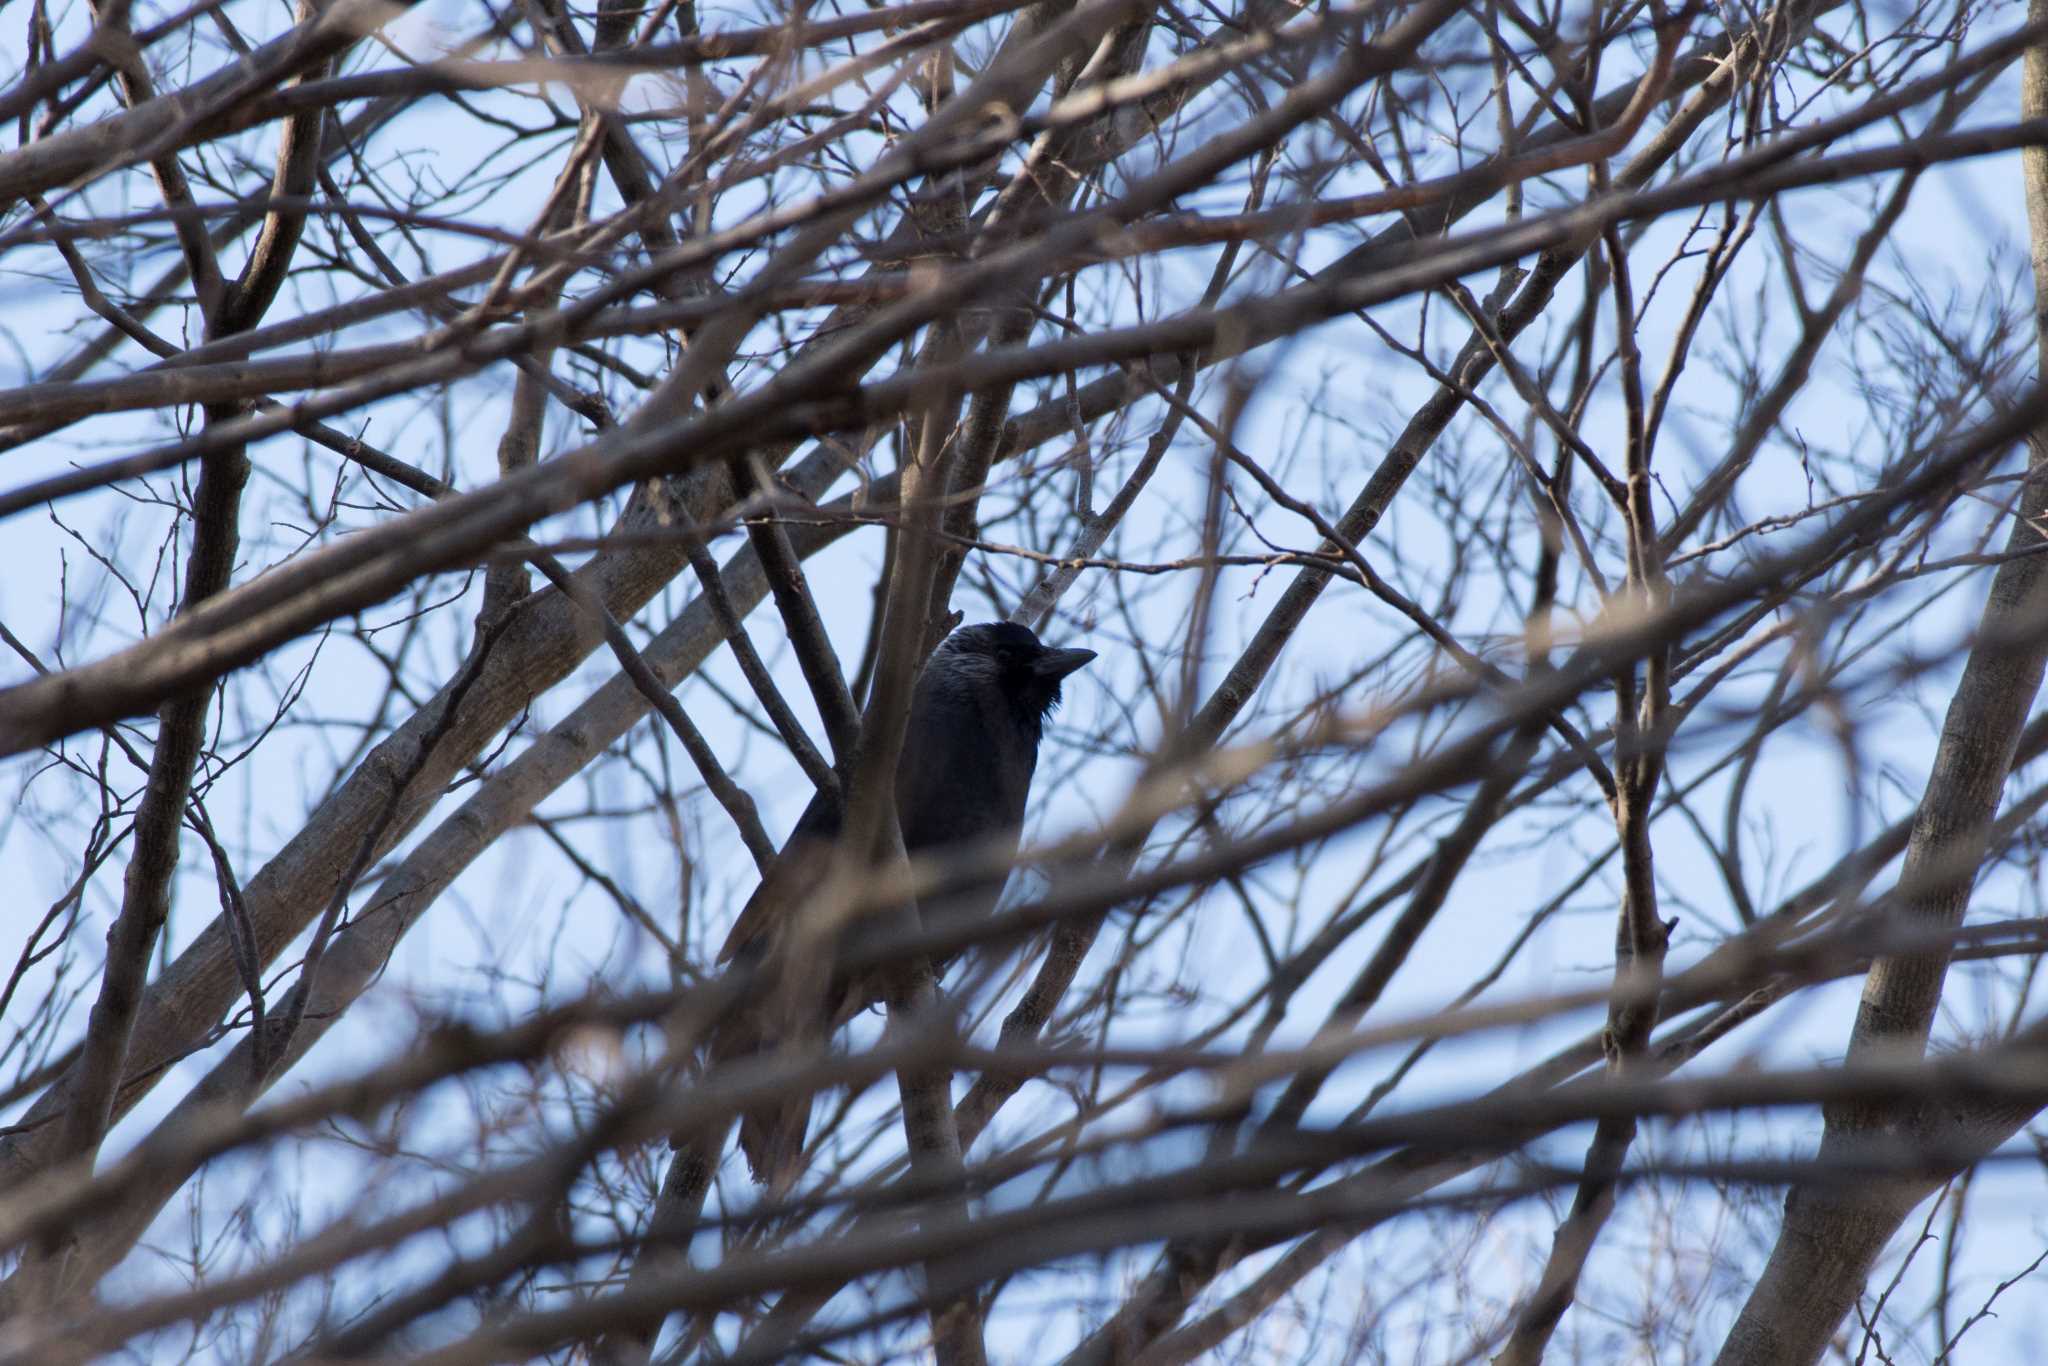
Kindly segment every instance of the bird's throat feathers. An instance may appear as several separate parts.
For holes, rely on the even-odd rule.
[[[1006,668],[995,656],[969,651],[945,651],[935,654],[922,681],[933,702],[943,707],[967,706],[985,714],[993,708],[1035,741],[1041,737],[1044,720],[1061,704],[1061,681],[1046,679],[1022,668]]]

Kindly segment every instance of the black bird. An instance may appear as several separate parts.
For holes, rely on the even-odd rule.
[[[1002,838],[1005,855],[1015,855],[1045,719],[1060,701],[1062,680],[1097,657],[1090,649],[1049,649],[1026,627],[1005,621],[960,627],[939,645],[916,682],[895,784],[897,812],[906,850],[911,855]],[[820,792],[803,812],[777,861],[738,917],[720,955],[721,961],[755,962],[765,957],[806,896],[815,891],[843,819],[837,796]],[[743,1114],[739,1138],[756,1182],[780,1180],[791,1174],[808,1126],[810,1099],[807,1095]],[[709,1049],[715,1062],[769,1050],[794,1022],[773,1022],[759,1005],[738,1011],[714,1032]],[[880,981],[853,981],[835,972],[810,1026],[828,1031],[879,999]],[[1003,890],[999,882],[977,896],[948,899],[947,917],[987,917]]]

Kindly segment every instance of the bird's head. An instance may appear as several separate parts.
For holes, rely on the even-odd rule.
[[[1059,704],[1063,679],[1097,658],[1094,651],[1083,649],[1054,649],[1043,645],[1029,628],[1010,622],[989,622],[962,627],[949,635],[934,654],[930,667],[978,685],[994,684],[1017,711],[1037,724]]]

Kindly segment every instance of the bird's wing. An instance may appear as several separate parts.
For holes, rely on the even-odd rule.
[[[767,946],[789,908],[794,905],[825,876],[831,848],[841,828],[841,810],[836,796],[822,792],[815,795],[800,817],[785,845],[736,919],[719,955],[720,963],[730,961],[751,946]]]
[[[791,907],[797,904],[825,878],[831,846],[841,833],[843,812],[836,795],[819,792],[806,807],[773,864],[733,924],[719,956],[720,963],[731,961],[751,946],[765,947]],[[947,806],[953,795],[943,790],[945,776],[925,761],[928,742],[917,724],[908,727],[899,759],[896,788],[898,810],[911,823],[902,831],[913,853],[921,845],[943,844],[943,820],[934,820],[934,813]],[[917,827],[919,812],[925,824],[941,826],[941,838],[935,839]]]
[[[931,814],[944,798],[940,790],[948,763],[958,764],[960,757],[941,743],[935,746],[930,731],[938,711],[920,693],[913,704],[898,761],[894,789],[901,834],[911,856],[933,843],[924,827],[931,823]]]

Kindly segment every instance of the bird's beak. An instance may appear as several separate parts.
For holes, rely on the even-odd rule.
[[[1053,680],[1060,680],[1090,663],[1097,657],[1096,652],[1085,649],[1058,649],[1044,651],[1035,662],[1034,669],[1039,676]]]

